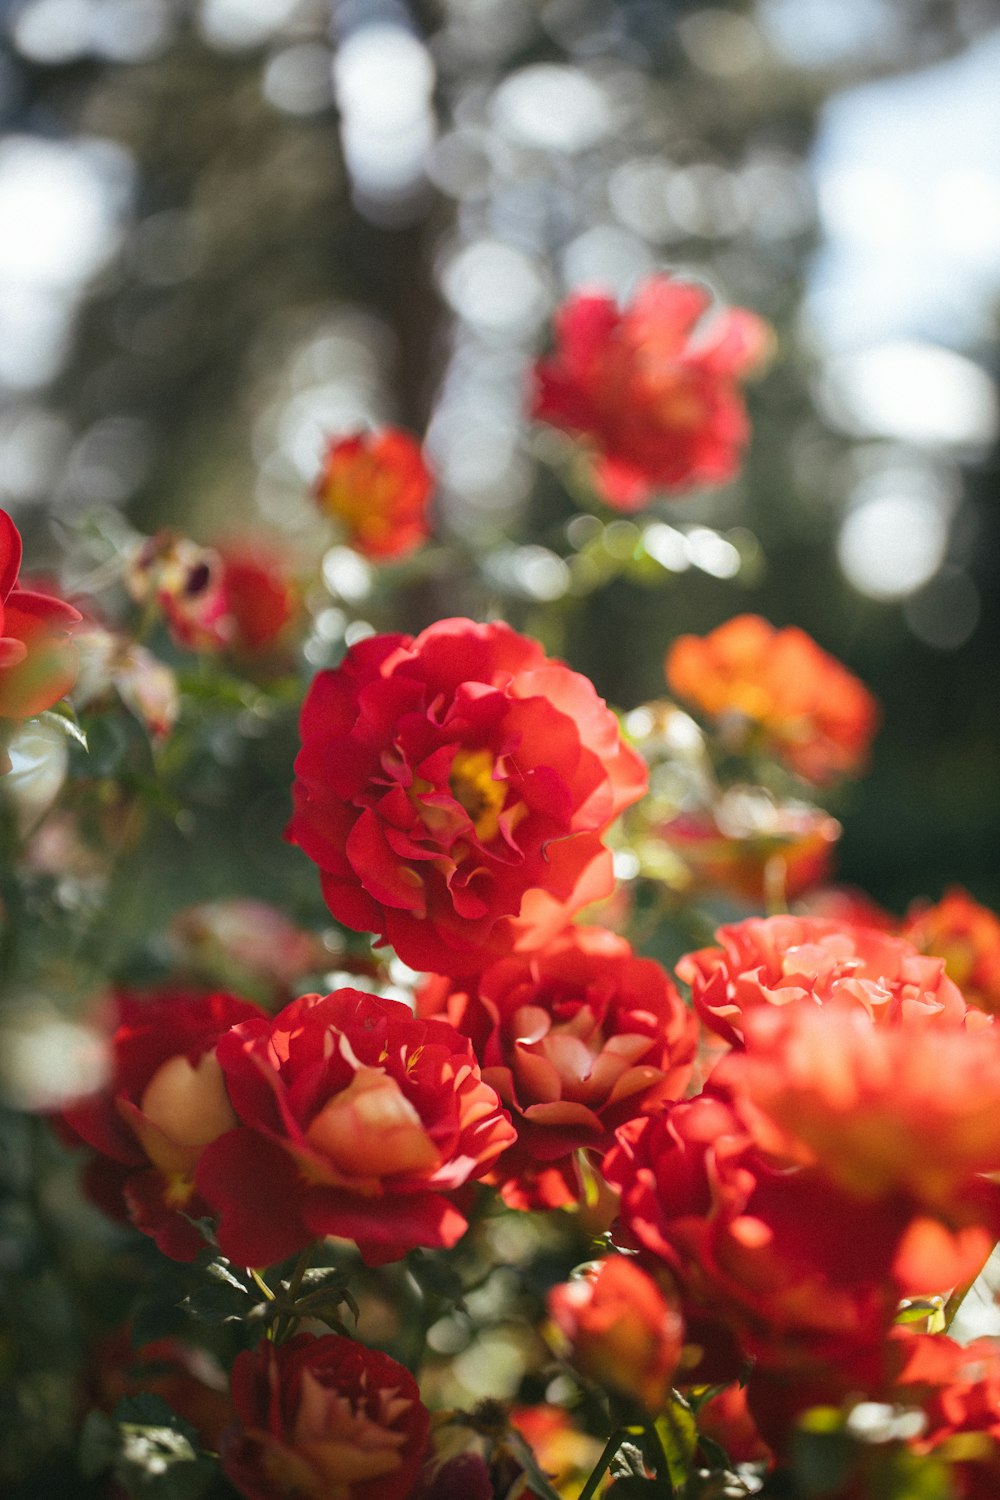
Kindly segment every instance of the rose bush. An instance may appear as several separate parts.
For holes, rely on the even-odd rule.
[[[352,647],[338,670],[318,673],[304,703],[289,837],[320,867],[324,897],[333,915],[348,927],[374,932],[414,968],[451,975],[475,972],[509,950],[536,947],[587,902],[611,892],[611,857],[601,838],[613,818],[642,795],[647,781],[644,763],[622,742],[616,719],[585,678],[545,656],[538,645],[501,624],[478,625],[459,619],[438,622],[416,638],[380,635]]]

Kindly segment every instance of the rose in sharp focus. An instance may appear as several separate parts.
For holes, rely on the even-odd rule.
[[[461,619],[440,621],[415,638],[381,635],[352,646],[340,668],[318,674],[304,703],[290,836],[321,869],[324,896],[333,915],[348,927],[375,932],[414,968],[451,975],[476,972],[502,953],[537,946],[586,903],[609,893],[613,884],[611,857],[601,838],[613,819],[646,791],[646,769],[638,756],[623,743],[615,717],[585,678],[545,656],[539,645],[499,623],[482,625]]]

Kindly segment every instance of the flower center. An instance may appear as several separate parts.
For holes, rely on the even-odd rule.
[[[495,760],[488,750],[458,750],[452,762],[449,781],[452,794],[469,815],[478,838],[485,844],[495,838],[499,830],[499,817],[506,801],[507,784],[494,778]]]

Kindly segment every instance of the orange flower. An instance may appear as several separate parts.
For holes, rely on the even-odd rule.
[[[320,508],[340,524],[350,544],[366,556],[378,559],[397,559],[417,549],[428,534],[427,506],[433,482],[418,443],[403,431],[388,426],[377,432],[360,432],[330,442],[314,492]]]
[[[976,902],[962,888],[953,888],[935,905],[913,910],[902,928],[902,934],[922,952],[943,959],[947,973],[958,986],[969,1003],[993,1015],[1000,1015],[1000,918],[990,910]]]
[[[861,770],[879,717],[876,701],[860,681],[802,631],[794,627],[778,630],[759,616],[745,615],[733,618],[705,637],[683,636],[673,643],[666,660],[666,676],[671,691],[717,723],[725,739],[740,751],[755,741],[803,778],[820,784]]]
[[[683,1338],[683,1321],[675,1302],[666,1298],[657,1283],[630,1258],[612,1254],[589,1268],[587,1274],[551,1289],[547,1297],[550,1317],[571,1348],[570,1360],[586,1378],[611,1386],[642,1403],[649,1412],[656,1413],[667,1404],[680,1357]]]

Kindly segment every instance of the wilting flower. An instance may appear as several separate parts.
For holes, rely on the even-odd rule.
[[[429,531],[427,508],[433,482],[419,444],[405,432],[390,426],[375,432],[360,432],[329,442],[314,494],[321,510],[339,523],[347,541],[359,552],[374,559],[397,559],[411,552],[423,542]]]
[[[676,640],[666,656],[666,676],[671,691],[717,724],[732,748],[742,750],[754,742],[779,758],[801,777],[820,784],[862,770],[878,720],[877,703],[862,683],[799,628],[776,629],[759,616],[744,615],[733,618],[704,637],[685,635]]]
[[[148,650],[129,639],[124,633],[110,629],[95,621],[88,621],[73,637],[80,652],[80,669],[73,695],[74,704],[81,709],[99,706],[114,692],[145,728],[154,741],[162,741],[168,738],[175,724],[179,710],[179,693],[175,673]]]
[[[829,919],[782,915],[751,919],[718,929],[719,947],[709,947],[684,956],[677,965],[678,976],[691,987],[694,1006],[706,1024],[734,1045],[741,1041],[747,1015],[760,1007],[782,1008],[792,1004],[860,1009],[879,1024],[924,1022],[947,1027],[986,1025],[982,1015],[970,1013],[960,992],[944,971],[944,961],[921,955],[905,940],[867,928],[854,928]]]
[[[959,987],[969,1003],[993,1015],[1000,1015],[1000,920],[994,912],[978,903],[962,888],[953,888],[937,904],[915,909],[901,927],[902,934],[922,952],[943,959],[948,975]]]
[[[826,877],[841,830],[839,822],[820,809],[796,802],[777,802],[757,788],[731,787],[713,807],[679,812],[657,831],[657,836],[684,861],[694,886],[728,892],[743,901],[762,903],[773,890],[790,900]]]
[[[223,1472],[247,1500],[407,1500],[424,1459],[430,1418],[410,1372],[388,1356],[342,1336],[300,1334],[279,1345],[265,1341],[236,1357],[232,1374],[232,1399],[237,1422],[221,1436],[220,1453]]]
[[[681,1353],[684,1331],[683,1321],[673,1298],[668,1298],[649,1274],[627,1256],[612,1255],[595,1263],[576,1279],[551,1288],[547,1302],[549,1316],[568,1345],[568,1359],[583,1376],[638,1400],[652,1414],[668,1404]]]
[[[126,587],[137,604],[148,605],[155,600],[173,639],[184,649],[210,653],[233,652],[248,656],[266,650],[278,640],[294,614],[297,605],[296,592],[287,561],[277,550],[261,541],[224,544],[217,548],[203,547],[174,532],[163,530],[145,540],[130,559],[125,576]]]
[[[641,508],[656,490],[676,491],[727,481],[735,475],[750,430],[737,382],[764,354],[769,338],[767,327],[754,314],[736,308],[707,317],[712,299],[703,288],[665,276],[650,278],[623,311],[607,296],[575,295],[557,313],[555,354],[537,365],[533,416],[590,442],[594,451],[594,480],[608,504],[630,512]]]
[[[486,1078],[511,1112],[519,1140],[499,1161],[489,1180],[499,1183],[506,1203],[518,1208],[562,1206],[578,1201],[584,1193],[573,1160],[580,1149],[603,1152],[611,1145],[615,1126],[682,1094],[692,1071],[697,1025],[664,971],[652,960],[636,957],[626,940],[602,928],[569,928],[536,954],[502,959],[485,971],[467,993],[433,980],[417,999],[422,1013],[443,1012],[471,1041]]]
[[[318,674],[303,705],[290,836],[321,869],[324,898],[334,916],[348,927],[375,932],[415,969],[448,974],[472,973],[513,948],[536,947],[586,903],[612,890],[611,856],[601,840],[612,819],[644,793],[647,773],[639,757],[622,742],[616,719],[585,678],[545,656],[539,646],[501,623],[482,625],[459,619],[438,622],[415,638],[394,635],[369,638],[351,648],[339,669]]]
[[[0,509],[0,719],[21,720],[31,718],[53,705],[69,691],[77,674],[77,654],[69,635],[72,626],[81,620],[80,612],[59,598],[19,587],[18,578],[22,556],[22,541],[16,525],[6,512]]]
[[[171,989],[148,997],[122,993],[116,1000],[117,1022],[112,1039],[112,1076],[107,1088],[64,1109],[58,1119],[72,1137],[93,1147],[101,1159],[88,1184],[106,1208],[123,1207],[137,1227],[154,1238],[163,1252],[179,1260],[193,1259],[204,1247],[204,1239],[191,1222],[209,1212],[195,1190],[194,1171],[204,1147],[237,1123],[215,1054],[216,1042],[230,1027],[260,1014],[256,1007],[226,994],[203,995]]]
[[[232,1029],[219,1045],[218,1055],[240,1127],[215,1141],[199,1161],[198,1188],[220,1216],[218,1240],[224,1254],[244,1265],[265,1265],[286,1257],[321,1235],[354,1238],[369,1264],[399,1259],[415,1246],[451,1246],[468,1225],[454,1195],[470,1181],[483,1175],[515,1136],[494,1090],[483,1082],[469,1042],[443,1021],[418,1021],[403,1003],[342,988],[329,996],[307,995],[285,1007],[273,1020],[253,1020]]]

